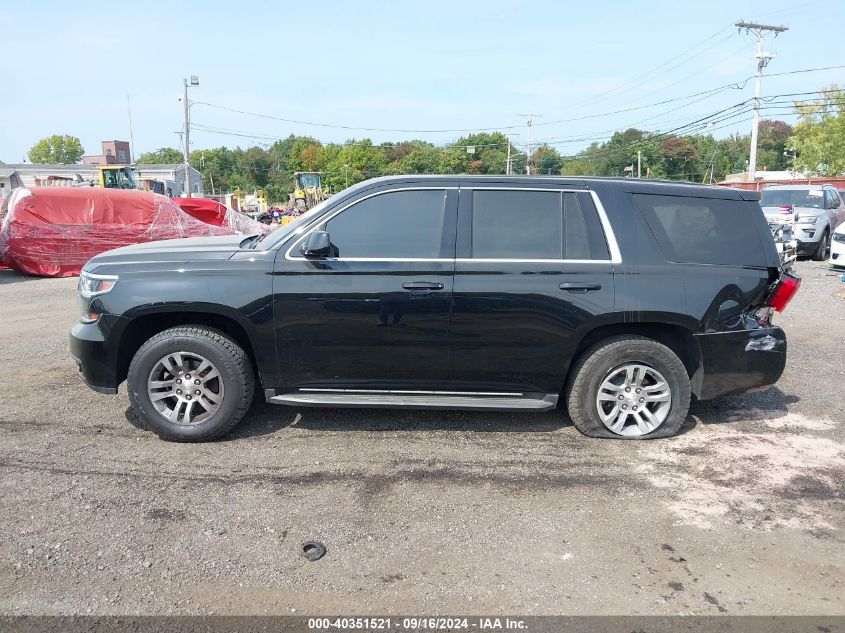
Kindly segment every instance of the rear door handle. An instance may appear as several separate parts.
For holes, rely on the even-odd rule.
[[[439,282],[429,282],[422,281],[418,282],[405,282],[401,284],[404,289],[415,291],[413,290],[441,290],[444,288],[444,284]]]
[[[589,291],[601,289],[601,284],[595,283],[571,282],[558,284],[561,290],[566,290],[570,292],[579,292],[583,293]]]

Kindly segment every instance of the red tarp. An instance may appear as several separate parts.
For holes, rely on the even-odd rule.
[[[0,227],[2,227],[2,221],[7,212],[8,204],[8,198],[4,198],[3,196],[0,196]],[[0,270],[9,269],[3,262],[3,254],[4,250],[2,238],[2,234],[0,232]]]
[[[206,198],[180,198],[172,199],[183,211],[205,223],[217,226],[228,226],[237,232],[247,235],[268,233],[272,228],[243,214],[228,208],[220,202]]]
[[[0,226],[0,261],[23,274],[62,277],[77,275],[84,263],[94,256],[108,250],[136,243],[176,238],[236,234],[232,227],[207,224],[184,212],[167,197],[143,191],[107,189],[84,187],[33,187],[15,190],[8,201],[8,210]]]
[[[226,214],[228,210],[225,205],[214,200],[203,198],[173,198],[173,201],[184,211],[205,223],[217,226],[222,226],[226,219]]]

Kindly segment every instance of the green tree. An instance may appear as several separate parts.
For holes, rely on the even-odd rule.
[[[79,138],[73,136],[55,134],[48,137],[43,138],[33,145],[28,154],[29,160],[33,163],[44,164],[48,163],[65,164],[75,164],[82,158],[84,151]]]
[[[142,154],[137,158],[136,162],[142,164],[173,164],[182,163],[184,159],[183,153],[175,148],[164,147],[152,152],[147,152]]]
[[[229,180],[235,172],[235,163],[232,150],[225,147],[221,147],[192,151],[190,157],[191,165],[202,173],[205,191],[219,193],[233,190],[235,188],[230,185]]]
[[[784,170],[788,165],[789,158],[785,155],[786,144],[793,131],[793,127],[783,121],[773,120],[762,120],[759,125],[758,138],[758,153],[757,164],[760,169],[771,170]]]
[[[395,166],[393,173],[422,174],[437,174],[439,167],[439,158],[440,150],[430,144],[422,143],[412,149],[399,160],[390,165]]]
[[[272,160],[267,151],[259,147],[255,146],[243,151],[237,153],[236,163],[238,173],[245,177],[250,189],[259,188],[263,188],[268,185]]]
[[[788,149],[797,153],[793,166],[797,170],[813,175],[824,176],[831,176],[845,173],[845,94],[836,84],[829,89],[820,93],[821,98],[812,102],[796,102],[795,107],[799,120],[787,142]]]
[[[537,148],[532,154],[531,162],[533,167],[532,173],[543,175],[559,174],[562,166],[562,158],[558,152],[553,148],[544,144]]]

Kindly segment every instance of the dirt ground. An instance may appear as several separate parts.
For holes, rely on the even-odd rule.
[[[843,525],[845,482],[845,297],[836,295],[845,285],[824,263],[799,262],[805,285],[778,322],[786,328],[790,347],[787,371],[777,386],[763,393],[693,404],[684,433],[678,438],[649,442],[597,441],[581,437],[562,413],[531,414],[294,409],[257,403],[233,435],[214,444],[168,444],[127,422],[127,397],[95,395],[80,380],[67,351],[67,332],[75,317],[75,279],[35,279],[0,270],[0,613],[5,614],[375,614],[845,614]],[[329,553],[314,563],[301,556],[301,543],[312,538],[324,542]]]

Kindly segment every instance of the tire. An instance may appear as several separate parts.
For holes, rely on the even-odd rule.
[[[826,260],[829,241],[829,233],[827,229],[825,229],[820,241],[818,248],[813,252],[812,257],[812,261],[822,261]]]
[[[626,335],[610,337],[596,344],[581,356],[570,372],[565,394],[569,415],[576,428],[587,437],[622,439],[650,439],[674,436],[679,432],[686,419],[691,397],[689,376],[683,363],[671,349],[655,340],[640,336]],[[635,376],[630,388],[625,388],[627,377]],[[615,431],[610,428],[620,421],[622,426]],[[610,420],[606,423],[602,420],[602,413]],[[641,404],[647,398],[655,401]],[[668,388],[668,404],[665,396]],[[599,402],[600,391],[603,399]],[[661,420],[657,425],[653,420]]]
[[[198,325],[185,325],[171,328],[155,335],[143,344],[132,359],[127,376],[127,383],[131,405],[146,428],[154,432],[163,440],[179,442],[196,442],[209,441],[225,435],[241,420],[251,404],[255,389],[254,371],[249,357],[237,343],[218,330]],[[188,373],[197,370],[195,376]]]

